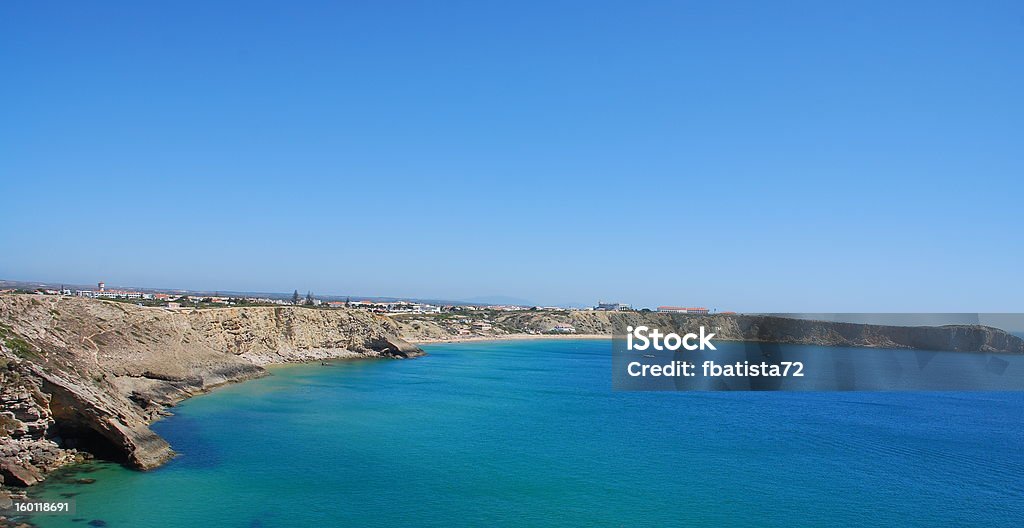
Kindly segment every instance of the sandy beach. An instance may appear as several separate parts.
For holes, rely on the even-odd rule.
[[[606,334],[536,334],[517,333],[510,334],[483,336],[462,336],[447,338],[434,338],[408,339],[409,342],[419,345],[424,344],[469,342],[482,341],[528,340],[576,340],[580,339],[597,340],[611,340],[613,336]]]

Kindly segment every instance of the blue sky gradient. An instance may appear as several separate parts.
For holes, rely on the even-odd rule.
[[[1024,4],[1017,2],[468,2],[244,2],[4,3],[0,8],[0,176],[4,197],[0,278],[199,289],[281,291],[460,299],[499,294],[545,303],[591,303],[600,299],[756,311],[1023,311],[1024,69]]]

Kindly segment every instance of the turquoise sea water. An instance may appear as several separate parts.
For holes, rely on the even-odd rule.
[[[83,526],[98,520],[111,527],[446,526],[853,526],[1021,526],[1024,519],[1024,395],[1017,393],[629,393],[610,391],[610,343],[570,340],[447,344],[426,347],[431,356],[409,361],[366,360],[275,368],[273,376],[224,388],[180,404],[174,416],[154,425],[181,455],[159,470],[141,474],[105,462],[85,467],[93,484],[50,483],[35,492],[53,500],[73,493],[78,514],[35,518],[42,527]]]

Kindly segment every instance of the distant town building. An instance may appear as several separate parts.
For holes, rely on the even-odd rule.
[[[96,298],[109,298],[132,299],[154,299],[153,293],[146,293],[138,291],[120,290],[110,290],[106,289],[104,281],[97,284],[97,290],[78,290],[74,293],[79,297]],[[70,295],[70,290],[66,290]]]
[[[594,307],[594,310],[601,311],[625,311],[631,309],[630,305],[626,304],[618,303],[605,303],[599,301],[598,305]]]
[[[388,313],[415,313],[419,314],[432,313],[440,313],[441,310],[439,306],[419,303],[393,303],[388,306]]]
[[[440,313],[442,309],[438,306],[422,303],[418,303],[407,301],[383,302],[361,301],[352,301],[347,303],[350,308],[362,309],[377,313],[402,314],[425,314]],[[336,307],[345,306],[346,303],[336,303],[332,302],[328,306]]]
[[[104,288],[103,290],[77,290],[76,295],[80,297],[95,298],[104,298],[137,299],[153,299],[153,294],[136,291],[118,290],[109,290]]]
[[[666,306],[660,306],[656,309],[659,312],[680,313],[687,314],[705,315],[709,313],[709,309],[702,307],[688,307]]]
[[[512,305],[489,305],[484,308],[488,310],[503,311],[519,311],[528,310],[529,308],[524,306]]]

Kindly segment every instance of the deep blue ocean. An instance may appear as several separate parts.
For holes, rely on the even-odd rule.
[[[33,492],[46,499],[74,498],[75,516],[39,516],[32,520],[43,527],[105,525],[110,527],[475,526],[948,526],[1024,526],[1024,393],[958,393],[612,392],[609,341],[541,340],[430,345],[428,357],[404,361],[368,360],[276,367],[270,377],[225,387],[183,403],[154,427],[180,455],[162,468],[141,474],[110,463],[91,463],[57,477]]]

